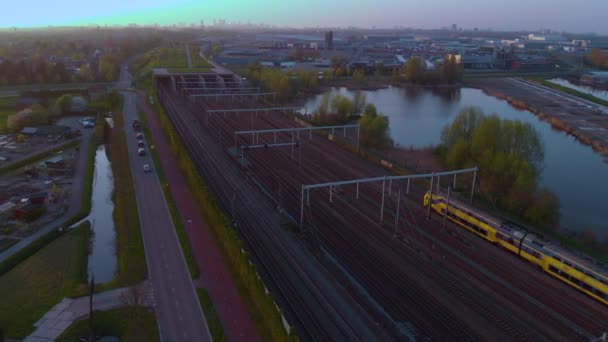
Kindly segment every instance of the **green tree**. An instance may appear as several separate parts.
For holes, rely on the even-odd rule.
[[[423,63],[419,57],[413,56],[407,62],[404,67],[405,81],[413,83],[419,83],[423,81],[425,69],[422,63]]]
[[[461,64],[457,62],[456,56],[452,54],[449,54],[445,56],[442,67],[442,72],[444,77],[448,84],[453,84],[462,80],[462,68]]]
[[[374,76],[379,77],[380,77],[383,75],[384,71],[384,64],[383,62],[379,62],[375,64],[374,71]]]
[[[83,64],[80,69],[77,76],[78,79],[83,82],[91,82],[94,80],[94,76],[90,68],[87,64]]]
[[[360,90],[356,90],[353,97],[353,115],[360,115],[364,108],[365,108],[366,102],[366,96]]]
[[[110,105],[111,108],[115,108],[119,105],[122,98],[122,97],[119,92],[115,89],[114,89],[107,95],[107,99],[110,104]]]
[[[365,108],[364,113],[359,120],[360,128],[360,141],[361,145],[371,148],[382,149],[392,145],[392,141],[389,136],[389,125],[388,118],[377,113],[376,107],[372,104],[368,104]]]
[[[99,75],[102,80],[108,81],[112,81],[116,79],[118,75],[119,68],[118,63],[117,56],[110,54],[105,54],[100,58],[99,65]]]
[[[69,113],[71,109],[72,100],[73,96],[69,94],[65,94],[61,96],[56,100],[56,105],[62,115],[68,114]]]
[[[341,94],[337,94],[332,98],[331,105],[331,110],[334,117],[336,123],[346,123],[350,115],[354,112],[354,108],[353,103],[349,98]]]
[[[221,52],[222,48],[220,44],[218,43],[213,43],[211,49],[211,56],[213,57],[217,55]]]
[[[549,225],[556,223],[559,216],[559,204],[555,195],[547,191],[537,189],[538,180],[544,156],[544,147],[537,132],[530,124],[514,121],[501,119],[496,115],[485,116],[479,108],[467,107],[451,123],[443,128],[441,136],[444,163],[451,168],[478,166],[480,170],[480,194],[497,206],[531,223]]]
[[[358,86],[364,86],[366,82],[365,74],[363,71],[363,70],[358,69],[354,71],[352,77],[353,82]]]

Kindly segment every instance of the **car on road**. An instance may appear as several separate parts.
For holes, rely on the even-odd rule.
[[[141,125],[139,121],[140,120],[134,119],[136,120],[133,120],[132,126],[135,131],[140,131],[141,129]]]
[[[142,133],[137,133],[136,136],[137,139],[143,139],[143,137]]]
[[[138,151],[138,155],[141,156],[145,156],[146,154],[145,149],[143,148],[139,148]]]
[[[138,146],[140,147],[144,147],[145,145],[143,140],[138,140]]]
[[[151,168],[149,164],[144,164],[143,167],[144,172],[150,172],[151,170]]]

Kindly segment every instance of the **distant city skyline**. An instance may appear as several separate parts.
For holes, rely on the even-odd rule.
[[[363,27],[392,28],[396,26],[427,29],[450,27],[454,24],[465,29],[473,28],[511,31],[547,29],[577,33],[589,33],[608,34],[608,21],[604,19],[608,11],[608,0],[586,0],[583,4],[569,0],[500,1],[486,0],[469,0],[461,4],[446,0],[337,0],[330,1],[324,0],[293,1],[275,0],[110,0],[83,3],[76,0],[57,0],[51,4],[44,0],[22,0],[11,4],[10,9],[0,12],[0,26],[5,27],[33,27],[85,25],[91,24],[104,25],[127,25],[132,22],[140,25],[199,24],[202,19],[206,25],[212,24],[214,19],[224,19],[228,22],[257,23],[298,28],[303,27]]]

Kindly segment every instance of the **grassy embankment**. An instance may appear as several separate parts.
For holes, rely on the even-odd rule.
[[[594,96],[590,94],[579,91],[562,85],[554,83],[544,79],[540,78],[531,78],[532,81],[542,84],[544,86],[566,93],[580,98],[586,100],[596,103],[603,106],[608,106],[608,101]]]
[[[204,59],[200,57],[199,53],[200,47],[201,46],[194,44],[193,46],[191,43],[190,48],[190,53],[192,62],[192,66],[193,68],[189,70],[197,70],[193,72],[205,72],[210,70],[213,66]],[[179,71],[171,71],[175,69],[171,69],[170,72],[181,72]]]
[[[171,149],[176,158],[179,167],[185,177],[196,203],[208,226],[217,245],[222,253],[223,260],[228,267],[241,297],[244,301],[249,313],[263,340],[284,341],[290,341],[296,339],[293,328],[288,334],[283,325],[281,316],[271,295],[267,293],[263,282],[259,279],[255,265],[251,264],[248,253],[243,252],[244,244],[236,232],[231,226],[229,218],[222,212],[218,205],[214,195],[205,185],[183,145],[167,115],[155,99],[156,110],[159,114],[162,128],[169,141]]]
[[[213,305],[211,298],[208,293],[206,289],[198,288],[196,290],[200,305],[204,313],[207,324],[213,340],[215,342],[223,342],[227,340],[221,322]]]
[[[123,114],[119,107],[113,109],[113,118],[114,128],[109,129],[107,151],[111,164],[114,181],[114,189],[112,197],[114,204],[113,217],[116,235],[117,275],[114,279],[98,287],[100,291],[112,288],[135,285],[145,279],[147,272],[147,268],[142,234],[140,225],[133,181],[130,167],[128,151],[128,142],[123,127]]]
[[[142,308],[125,307],[106,311],[94,311],[93,315],[94,319],[94,332],[96,336],[114,336],[119,337],[122,342],[137,342],[144,341],[149,342],[160,341],[160,339],[154,313]],[[89,333],[89,322],[87,318],[74,323],[61,335],[55,340],[63,342],[77,342],[82,341],[81,338],[87,338]]]
[[[33,324],[54,305],[60,302],[62,298],[72,296],[82,291],[82,287],[86,286],[87,274],[87,261],[89,233],[89,223],[85,222],[54,241],[0,277],[0,326],[3,330],[6,337],[21,339],[25,337],[34,330]]]

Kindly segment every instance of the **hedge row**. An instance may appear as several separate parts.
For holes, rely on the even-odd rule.
[[[68,142],[56,147],[51,149],[31,156],[6,166],[0,169],[0,176],[23,167],[34,163],[50,156],[59,151],[77,146],[81,143],[80,139]]]
[[[171,149],[177,160],[179,168],[183,172],[195,201],[211,231],[215,241],[220,248],[224,260],[227,265],[242,298],[245,302],[249,312],[263,340],[282,341],[293,341],[297,339],[292,328],[288,334],[283,324],[281,315],[271,295],[267,293],[264,285],[257,273],[255,265],[250,262],[249,255],[243,252],[244,245],[238,234],[231,226],[230,221],[223,213],[217,204],[214,194],[207,188],[186,151],[166,114],[156,98],[155,103],[162,127],[170,143]]]

